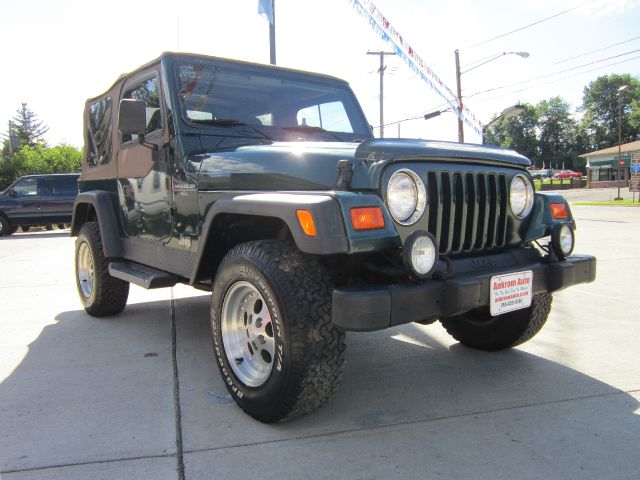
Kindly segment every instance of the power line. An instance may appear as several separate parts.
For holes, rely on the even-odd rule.
[[[424,114],[429,113],[442,107],[449,105],[446,103],[442,103],[436,106],[425,110],[419,113],[417,113],[407,118],[387,123],[382,127],[393,125],[407,121],[420,119],[424,119]],[[380,125],[376,126],[373,128],[380,128]]]
[[[584,64],[556,72],[551,73],[509,84],[477,92],[466,96],[467,99],[473,97],[477,95],[507,88],[525,83],[533,82],[533,81],[557,75],[571,71],[587,66],[602,62],[634,53],[639,52],[640,49],[636,49],[625,53],[609,57]]]
[[[528,86],[523,88],[498,95],[491,97],[475,101],[474,104],[483,103],[518,93],[530,90],[530,89],[554,84],[570,78],[571,78],[589,73],[620,64],[628,62],[633,60],[640,59],[640,55],[631,58],[601,66],[586,71],[580,72],[570,75],[548,82],[541,83]]]
[[[633,38],[620,42],[613,44],[594,50],[581,54],[568,58],[553,63],[550,65],[555,65],[586,56],[590,54],[599,52],[610,48],[630,42],[634,40],[640,39],[640,36],[638,36]]]
[[[516,29],[494,37],[488,39],[464,48],[463,50],[468,50],[490,42],[518,32],[534,26],[552,19],[562,15],[586,6],[599,0],[591,0],[589,2],[558,13],[553,15]]]

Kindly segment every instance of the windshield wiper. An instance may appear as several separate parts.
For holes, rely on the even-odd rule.
[[[300,126],[290,126],[282,127],[283,130],[300,131],[310,131],[325,132],[329,133],[328,131],[320,127],[314,126],[302,125],[298,125]]]
[[[249,125],[243,122],[236,119],[189,119],[195,123],[200,123],[208,125],[223,127],[229,127],[240,126],[249,128],[252,131],[259,134],[262,138],[267,140],[274,141],[274,139],[260,130],[257,126]]]
[[[246,126],[246,123],[240,121],[235,119],[197,119],[189,118],[191,122],[224,127],[239,126]]]
[[[333,132],[324,129],[320,127],[314,126],[302,125],[297,126],[292,126],[282,127],[282,130],[294,131],[305,132],[312,132],[325,133],[330,135],[340,141],[345,141],[342,138]]]

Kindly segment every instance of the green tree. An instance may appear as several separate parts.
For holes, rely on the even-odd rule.
[[[6,188],[16,179],[21,175],[19,173],[21,165],[21,161],[14,157],[9,157],[5,159],[0,159],[0,191],[2,191]]]
[[[631,100],[629,119],[629,122],[632,128],[636,129],[636,132],[640,132],[640,101],[637,97]]]
[[[80,151],[71,146],[63,144],[53,147],[44,147],[40,145],[32,146],[23,146],[15,156],[21,161],[20,175],[33,174],[60,173],[80,172],[82,155]]]
[[[575,128],[573,133],[572,150],[571,155],[573,158],[573,169],[581,172],[586,175],[586,159],[578,155],[591,151],[591,142],[589,134],[586,128],[582,122],[576,122]]]
[[[636,140],[640,131],[637,126],[633,126],[630,118],[632,100],[640,97],[640,81],[629,74],[612,74],[599,77],[584,88],[583,95],[583,101],[581,109],[584,113],[583,124],[588,132],[590,139],[590,149],[597,150],[615,146],[618,142],[618,124],[620,116],[620,105],[622,105],[622,139],[623,143]],[[621,93],[617,90],[624,85],[628,85],[628,89]]]
[[[50,129],[42,121],[38,120],[37,115],[27,107],[27,103],[22,103],[21,107],[17,110],[15,115],[10,123],[12,124],[13,134],[17,136],[18,140],[18,148],[25,146],[46,145],[43,135]],[[9,138],[9,133],[7,130],[6,138]]]
[[[24,146],[14,154],[14,157],[0,161],[0,189],[4,189],[17,178],[23,175],[32,174],[63,173],[79,172],[81,170],[82,154],[79,150],[69,145],[63,144],[53,147],[45,147],[41,145],[29,146]]]
[[[538,141],[538,113],[535,107],[529,104],[523,104],[525,111],[515,117],[503,118],[491,124],[487,130],[485,137],[486,143],[496,145],[513,149],[526,156],[534,162],[540,159]]]
[[[560,97],[553,97],[548,100],[543,100],[536,105],[536,110],[538,114],[538,126],[540,134],[538,144],[540,157],[544,164],[553,166],[553,168],[559,168],[564,164],[566,168],[572,168],[573,164],[574,144],[573,146],[577,124],[571,116],[570,108],[569,104]]]

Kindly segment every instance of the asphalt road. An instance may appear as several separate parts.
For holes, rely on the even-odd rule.
[[[133,286],[125,313],[110,319],[92,319],[80,308],[73,277],[73,240],[63,232],[20,233],[0,241],[0,480],[51,479],[181,479],[178,464],[183,461],[185,479],[238,478],[348,478],[599,479],[640,479],[640,279],[640,208],[574,206],[578,223],[576,252],[598,256],[597,282],[556,293],[548,325],[533,340],[514,350],[490,354],[467,349],[455,343],[439,325],[425,326],[413,324],[378,332],[347,335],[347,369],[337,395],[318,413],[285,424],[263,425],[243,414],[228,396],[214,363],[208,328],[209,296],[182,286],[149,292]]]

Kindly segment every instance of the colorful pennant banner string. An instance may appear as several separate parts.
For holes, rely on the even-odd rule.
[[[369,24],[382,40],[390,44],[397,56],[403,60],[413,72],[417,74],[430,88],[434,90],[459,117],[477,133],[482,135],[482,123],[465,106],[460,110],[456,95],[449,89],[389,22],[371,0],[347,0],[359,15],[366,19]]]

